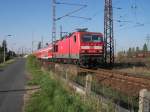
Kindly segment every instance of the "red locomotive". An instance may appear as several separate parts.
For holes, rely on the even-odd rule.
[[[91,32],[83,31],[78,31],[73,33],[69,35],[68,35],[61,39],[53,43],[53,45],[51,44],[46,48],[41,49],[35,52],[34,55],[38,58],[43,59],[47,59],[50,61],[66,63],[73,63],[83,65],[93,65],[91,66],[101,64],[103,63],[103,57],[104,53],[103,50],[104,44],[103,37],[102,33]]]

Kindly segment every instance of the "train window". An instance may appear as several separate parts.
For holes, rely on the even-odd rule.
[[[92,35],[92,41],[95,42],[102,42],[103,40],[103,38],[97,35]]]
[[[54,52],[58,52],[58,45],[54,45]]]
[[[98,35],[85,35],[82,37],[82,41],[85,42],[103,42],[103,38]]]
[[[56,45],[56,52],[58,52],[58,45]]]
[[[76,44],[76,36],[74,36],[74,41]]]
[[[92,37],[91,35],[84,35],[82,39],[83,42],[90,42]]]

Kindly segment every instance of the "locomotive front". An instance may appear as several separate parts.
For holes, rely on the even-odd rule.
[[[96,66],[102,64],[103,64],[104,60],[103,58],[104,54],[103,49],[104,45],[103,36],[101,33],[87,32],[85,32],[81,34],[80,37],[80,63],[85,66],[85,65],[92,66]]]

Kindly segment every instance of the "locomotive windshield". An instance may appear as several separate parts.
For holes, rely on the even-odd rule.
[[[102,42],[103,40],[103,38],[98,35],[85,35],[82,37],[82,41],[85,42]]]
[[[91,35],[84,35],[82,39],[83,42],[90,42],[92,37]]]

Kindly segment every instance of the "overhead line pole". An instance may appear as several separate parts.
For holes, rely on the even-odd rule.
[[[146,38],[148,51],[150,50],[150,47],[149,49],[150,46],[149,47],[150,42],[150,35],[148,34]]]
[[[56,0],[52,0],[52,23],[53,21],[52,25],[53,23],[52,30],[52,42],[53,44],[55,40],[56,42]]]
[[[104,37],[105,45],[104,50],[105,54],[104,55],[105,63],[111,65],[109,66],[113,66],[114,62],[114,38],[113,23],[113,13],[112,0],[105,0],[104,16]]]
[[[56,0],[52,0],[52,52],[55,52],[54,51],[54,47],[55,49],[54,44],[55,40],[56,42]],[[54,56],[55,55],[52,55],[52,59]],[[52,53],[52,54],[53,54],[54,53]]]

